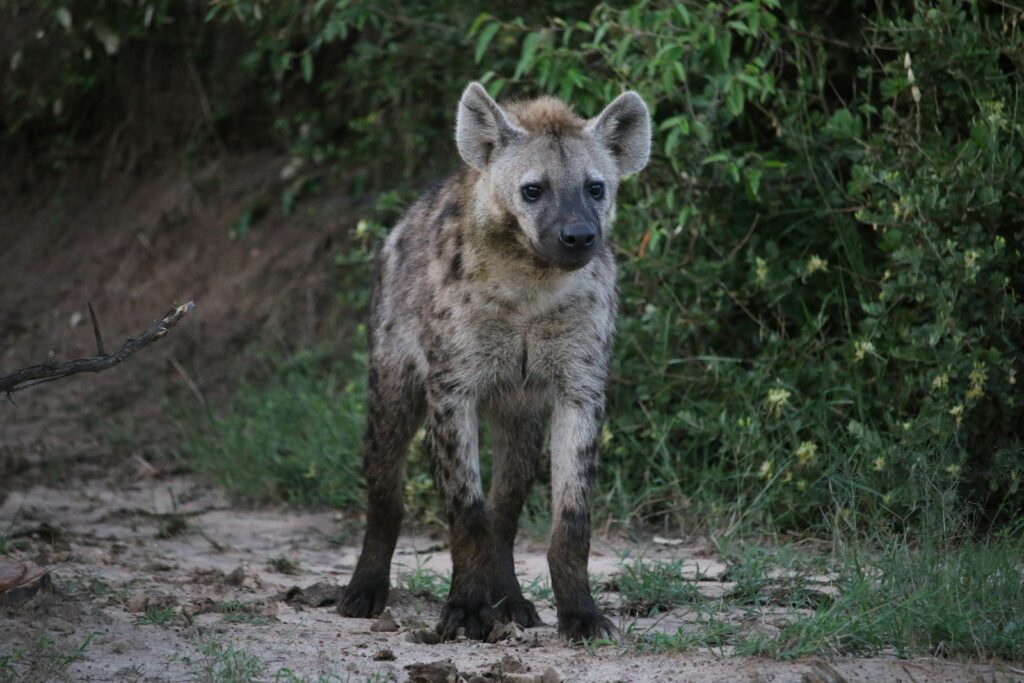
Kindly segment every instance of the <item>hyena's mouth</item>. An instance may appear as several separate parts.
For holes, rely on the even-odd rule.
[[[590,261],[592,257],[588,256],[573,260],[568,260],[558,256],[553,256],[542,248],[527,238],[528,245],[535,266],[541,269],[555,269],[566,272],[572,272],[580,269],[587,265]]]

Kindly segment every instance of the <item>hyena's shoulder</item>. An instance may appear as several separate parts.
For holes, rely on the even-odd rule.
[[[464,266],[461,257],[463,225],[469,201],[466,196],[467,172],[463,170],[433,184],[418,198],[389,232],[377,260],[371,320],[371,331],[376,328],[391,328],[410,325],[414,319],[428,317],[437,305],[438,291],[446,278],[461,277]]]
[[[468,205],[466,171],[460,171],[430,186],[405,213],[401,219],[389,233],[381,254],[382,265],[387,265],[394,275],[404,279],[424,277],[428,263],[433,260],[443,259],[459,238]]]

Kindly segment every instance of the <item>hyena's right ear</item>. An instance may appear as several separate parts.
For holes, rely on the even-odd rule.
[[[466,163],[477,170],[483,170],[488,164],[496,151],[524,132],[509,121],[508,117],[498,104],[492,99],[480,83],[472,81],[463,93],[458,106],[456,121],[456,140],[459,153]]]

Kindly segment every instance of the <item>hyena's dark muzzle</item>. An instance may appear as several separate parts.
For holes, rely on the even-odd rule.
[[[599,252],[603,239],[600,217],[595,207],[587,201],[594,202],[580,192],[564,192],[552,211],[542,213],[539,223],[540,241],[540,255],[547,261],[564,269],[573,270],[583,267]]]

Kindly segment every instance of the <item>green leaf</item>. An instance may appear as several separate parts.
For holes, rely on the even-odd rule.
[[[514,77],[517,78],[528,72],[533,65],[536,49],[540,39],[540,32],[531,32],[523,39],[521,56],[515,70]]]
[[[474,55],[474,59],[475,63],[480,63],[490,43],[501,26],[499,22],[492,22],[485,27],[480,33],[477,42]]]
[[[313,63],[312,54],[308,51],[303,54],[301,60],[301,67],[303,78],[306,83],[311,83],[313,76]]]

